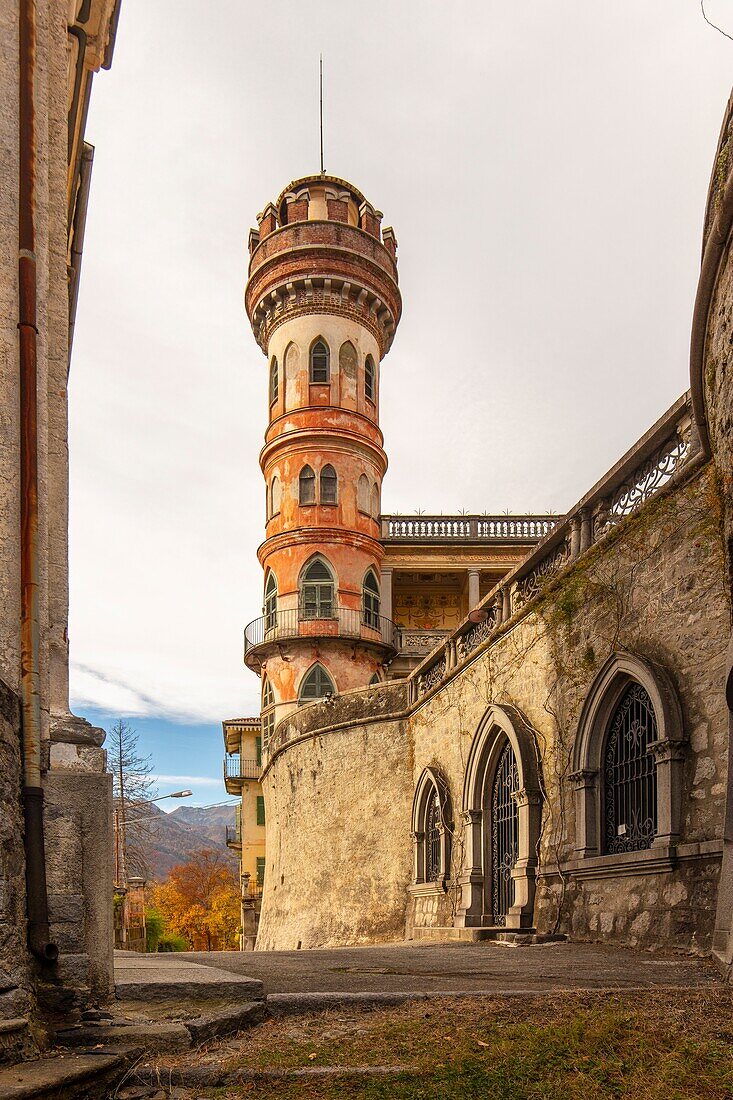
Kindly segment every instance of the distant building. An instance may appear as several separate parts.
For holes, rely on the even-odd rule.
[[[265,871],[265,817],[264,798],[259,778],[262,765],[262,742],[259,718],[228,719],[222,723],[226,753],[224,764],[224,780],[227,793],[241,797],[241,801],[235,808],[235,826],[226,826],[226,845],[238,855],[241,893],[241,921],[240,946],[244,949],[253,947],[260,910]]]

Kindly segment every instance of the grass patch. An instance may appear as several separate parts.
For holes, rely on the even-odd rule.
[[[564,994],[524,1000],[480,999],[409,1003],[400,1007],[359,1013],[334,1010],[303,1017],[274,1020],[204,1056],[209,1065],[215,1056],[222,1069],[233,1071],[342,1067],[337,1077],[250,1081],[234,1089],[196,1090],[194,1095],[221,1098],[257,1096],[376,1100],[574,1100],[632,1097],[636,1100],[727,1100],[733,1099],[733,997],[727,988],[707,990],[667,991],[613,996]],[[363,1067],[405,1067],[384,1077],[360,1077],[348,1071]]]

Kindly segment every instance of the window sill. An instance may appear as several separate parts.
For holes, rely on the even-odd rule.
[[[723,843],[719,838],[675,845],[654,847],[642,851],[582,858],[561,864],[561,873],[578,880],[589,879],[601,879],[667,873],[674,869],[680,861],[691,860],[719,859],[722,855]],[[548,869],[540,872],[539,877],[557,877],[557,871]]]
[[[428,882],[414,883],[410,886],[409,890],[411,897],[430,896],[442,896],[447,892],[443,880],[439,880],[436,882]]]

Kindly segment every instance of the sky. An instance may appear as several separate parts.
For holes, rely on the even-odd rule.
[[[404,315],[382,373],[381,416],[390,468],[383,485],[384,512],[565,512],[687,388],[689,337],[708,181],[730,85],[733,43],[706,25],[696,0],[515,0],[510,5],[489,0],[374,0],[367,8],[350,0],[270,1],[225,0],[203,9],[191,0],[124,0],[112,69],[96,75],[86,133],[95,154],[70,384],[70,622],[72,706],[103,726],[122,715],[137,727],[165,794],[184,775],[199,805],[223,799],[221,719],[258,713],[259,683],[242,664],[242,628],[260,614],[262,577],[255,551],[264,534],[264,488],[258,461],[266,420],[267,362],[253,339],[243,307],[249,227],[290,180],[318,169],[318,55],[324,53],[325,170],[354,182],[396,232]],[[706,0],[708,16],[733,33],[730,0]]]

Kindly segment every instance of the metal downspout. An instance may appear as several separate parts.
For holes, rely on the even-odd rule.
[[[28,943],[31,952],[44,963],[54,963],[58,956],[58,946],[49,942],[49,930],[43,818],[43,789],[41,783],[41,725],[39,615],[37,377],[35,213],[35,183],[36,163],[34,90],[36,53],[35,0],[19,0],[19,244],[18,267],[19,303],[20,433],[21,545],[21,685],[22,737]]]

